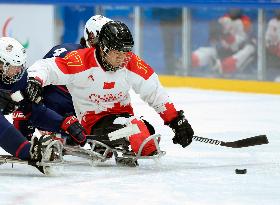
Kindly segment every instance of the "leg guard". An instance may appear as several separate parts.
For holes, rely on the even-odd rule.
[[[139,133],[131,135],[132,136],[127,136],[125,140],[130,142],[129,143],[131,147],[131,148],[134,153],[138,153],[139,150],[143,142],[152,134],[154,134],[150,132],[154,132],[151,125],[147,126],[145,122],[143,120],[139,119],[134,116],[130,116],[126,115],[125,116],[115,115],[111,115],[103,118],[92,128],[92,130],[91,134],[96,135],[101,135],[108,134],[114,131],[125,127],[129,125],[133,124],[137,125],[140,131]],[[142,150],[141,156],[145,156],[152,155],[157,149],[155,144],[153,140],[149,140],[145,145]],[[111,141],[111,143],[116,143],[113,141]],[[117,139],[120,140],[124,140],[122,139]],[[111,145],[108,144],[110,147]]]
[[[193,52],[192,57],[192,66],[193,68],[197,67],[212,66],[216,62],[217,58],[217,52],[215,48],[209,47],[202,47]]]
[[[30,158],[29,152],[30,144],[24,136],[12,125],[10,123],[1,113],[0,116],[0,147],[1,147],[7,152],[21,159],[25,160]]]
[[[226,58],[222,60],[221,65],[222,67],[222,71],[225,73],[231,73],[235,72],[237,68],[236,65],[236,59],[231,56],[231,57]]]
[[[250,44],[247,44],[239,51],[233,55],[233,58],[236,59],[236,67],[238,71],[243,71],[248,65],[249,64],[253,62],[254,56],[256,50],[254,45]]]
[[[131,149],[136,153],[138,152],[141,145],[144,141],[144,140],[150,136],[150,133],[146,125],[142,120],[134,119],[130,122],[133,124],[135,124],[139,127],[140,133],[136,134],[133,135],[129,137],[129,141],[131,146]],[[156,147],[154,142],[153,141],[153,140],[148,141],[143,148],[141,155],[144,156],[152,155],[156,150]]]

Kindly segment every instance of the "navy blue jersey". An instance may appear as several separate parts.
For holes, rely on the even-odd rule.
[[[44,88],[43,96],[44,100],[44,104],[49,108],[57,112],[58,113],[63,116],[67,114],[75,114],[74,107],[73,108],[72,98],[67,89],[66,86],[61,85],[61,86],[50,85],[45,87]],[[61,57],[63,58],[68,53],[74,50],[76,50],[84,48],[82,45],[78,44],[65,43],[65,44],[58,45],[52,48],[43,58]]]
[[[79,44],[66,43],[64,44],[58,45],[53,47],[43,58],[61,57],[63,57],[61,58],[65,57],[66,54],[72,51],[84,48],[83,46]]]
[[[19,104],[19,110],[21,110],[22,111],[24,115],[30,115],[30,121],[37,127],[41,127],[50,131],[56,131],[56,132],[60,131],[60,125],[63,118],[60,115],[53,111],[49,109],[44,105],[42,104],[38,105],[34,103],[29,102],[28,100],[24,99]],[[12,94],[13,93],[17,91],[22,91],[20,92],[24,95],[27,84],[27,72],[25,72],[22,78],[18,81],[14,83],[10,84],[5,84],[1,82],[0,83],[0,92],[8,92]],[[51,120],[52,124],[49,124]],[[1,125],[1,120],[0,123]]]

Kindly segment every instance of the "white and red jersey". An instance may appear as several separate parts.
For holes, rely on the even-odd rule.
[[[229,15],[226,15],[218,19],[218,22],[222,25],[223,29],[223,34],[224,34],[221,40],[222,44],[223,47],[232,51],[233,52],[235,52],[242,48],[242,47],[246,42],[248,39],[248,32],[250,31],[251,27],[251,21],[249,17],[244,15],[241,16],[241,18],[235,19],[231,19]]]
[[[99,119],[108,114],[127,113],[133,114],[129,92],[131,88],[146,102],[156,110],[165,122],[169,122],[178,115],[172,103],[160,83],[157,75],[150,66],[133,53],[130,61],[126,67],[115,72],[107,72],[102,69],[97,60],[95,48],[85,48],[70,52],[63,58],[58,57],[38,60],[28,69],[28,73],[29,77],[35,77],[42,81],[43,86],[52,84],[57,85],[66,85],[71,95],[77,116],[81,123],[89,133],[91,128]]]
[[[266,48],[267,46],[269,52],[279,57],[280,57],[280,20],[277,19],[277,18],[273,18],[269,21],[268,26],[265,35],[265,40]]]

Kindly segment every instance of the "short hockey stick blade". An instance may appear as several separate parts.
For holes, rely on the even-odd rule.
[[[231,142],[225,142],[221,141],[220,145],[223,146],[234,148],[240,148],[259,145],[266,144],[270,143],[269,142],[266,135],[259,135],[257,136],[256,136],[248,138],[235,141]]]

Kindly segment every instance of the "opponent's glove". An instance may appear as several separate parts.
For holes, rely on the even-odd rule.
[[[1,92],[0,90],[0,113],[1,111],[3,115],[8,115],[12,113],[13,112],[18,109],[19,105],[19,103],[12,100],[12,99],[9,93],[5,92]]]
[[[84,134],[85,129],[79,122],[77,118],[74,116],[66,116],[63,121],[61,125],[61,129],[66,132],[71,136],[71,139],[78,144],[83,146],[86,142],[86,137],[85,132]]]
[[[29,77],[27,83],[27,87],[25,91],[25,94],[27,98],[28,99],[32,102],[39,104],[42,99],[42,90],[43,92],[42,84],[38,79],[31,77]]]
[[[178,116],[169,123],[167,125],[172,129],[175,134],[174,138],[172,139],[174,144],[180,144],[184,148],[189,145],[192,141],[192,138],[194,134],[194,132],[191,126],[186,119],[182,110],[178,111]]]

